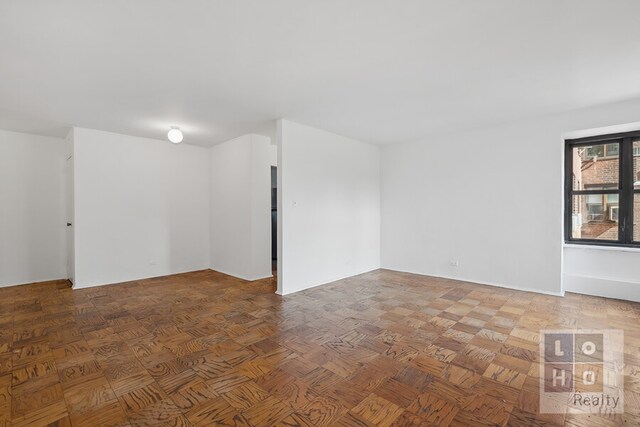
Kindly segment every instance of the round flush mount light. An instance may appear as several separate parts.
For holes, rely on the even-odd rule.
[[[183,140],[183,134],[179,127],[172,127],[168,132],[167,136],[169,141],[175,144],[180,144]]]

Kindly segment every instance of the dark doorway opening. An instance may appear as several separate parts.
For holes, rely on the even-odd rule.
[[[272,270],[275,276],[277,269],[277,166],[271,166],[271,221],[272,251]]]

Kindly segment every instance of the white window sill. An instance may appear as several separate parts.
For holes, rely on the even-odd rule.
[[[640,248],[626,247],[606,246],[592,245],[576,244],[564,243],[563,246],[565,248],[577,249],[594,250],[610,251],[621,252],[631,252],[640,253]]]

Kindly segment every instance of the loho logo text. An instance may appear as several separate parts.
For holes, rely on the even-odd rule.
[[[573,413],[620,413],[624,412],[623,371],[623,358],[624,354],[623,331],[619,330],[542,330],[541,334],[540,351],[541,356],[540,373],[540,413],[568,412]]]

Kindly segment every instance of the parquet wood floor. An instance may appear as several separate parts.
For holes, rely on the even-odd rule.
[[[303,426],[548,425],[637,425],[640,421],[640,304],[572,294],[562,298],[381,270],[284,297],[276,296],[272,279],[249,283],[210,270],[75,291],[58,282],[0,289],[0,426],[211,426]],[[538,415],[538,341],[540,328],[560,328],[620,328],[625,330],[626,358],[626,414],[600,418],[574,415]]]

